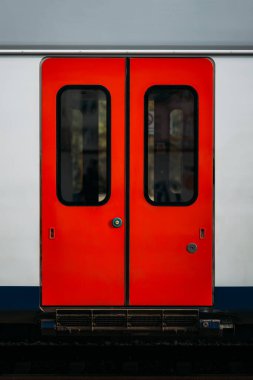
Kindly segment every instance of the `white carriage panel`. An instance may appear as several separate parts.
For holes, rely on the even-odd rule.
[[[0,64],[0,186],[0,286],[31,286],[39,285],[40,255],[40,196],[39,177],[40,173],[39,134],[39,107],[40,57],[0,57]]]
[[[253,286],[253,57],[220,57],[215,59],[215,67],[216,73],[215,82],[215,114],[215,203],[215,286]]]

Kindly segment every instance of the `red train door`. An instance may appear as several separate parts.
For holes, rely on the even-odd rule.
[[[209,59],[132,58],[130,62],[130,194],[129,202],[130,206],[130,305],[163,306],[199,306],[212,304],[212,271],[213,175],[213,67]]]
[[[42,306],[207,306],[212,304],[212,233],[213,213],[213,68],[210,60],[194,58],[131,58],[129,66],[124,58],[52,58],[44,61],[42,70]],[[130,120],[126,131],[125,120]],[[130,144],[125,152],[125,147],[129,140]],[[130,79],[126,81],[126,71]]]
[[[42,189],[42,305],[47,306],[124,305],[124,243],[125,227],[117,228],[124,219],[124,193],[125,189],[124,176],[125,154],[124,150],[125,96],[125,59],[91,58],[51,58],[44,61],[42,65]]]

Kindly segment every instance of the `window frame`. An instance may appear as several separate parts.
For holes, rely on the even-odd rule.
[[[183,207],[191,205],[195,203],[198,197],[199,191],[198,187],[199,183],[198,179],[199,171],[199,99],[198,94],[195,88],[189,85],[158,85],[160,84],[151,86],[147,89],[144,95],[144,196],[147,202],[153,206],[160,206],[158,207],[168,206],[172,207],[179,206]],[[151,92],[159,89],[184,90],[188,90],[192,93],[194,100],[194,116],[193,127],[195,143],[193,153],[194,151],[194,188],[193,186],[194,192],[193,197],[189,201],[181,202],[165,202],[163,203],[151,200],[149,196],[148,189],[148,104],[149,96]]]
[[[83,85],[80,84],[76,85],[66,85],[60,88],[56,96],[56,194],[58,199],[63,205],[68,206],[88,207],[91,206],[102,206],[108,202],[111,196],[111,96],[109,90],[105,87],[101,85]],[[61,97],[65,90],[99,90],[105,93],[106,99],[106,140],[107,138],[106,151],[106,197],[100,202],[81,202],[71,202],[67,201],[62,197],[61,188],[61,155],[60,151],[61,145],[61,135],[62,137],[61,128]]]

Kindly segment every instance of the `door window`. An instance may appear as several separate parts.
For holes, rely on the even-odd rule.
[[[100,86],[66,86],[61,89],[57,96],[57,113],[58,117],[57,124],[57,162],[57,194],[61,202],[67,205],[99,205],[103,204],[108,200],[110,188],[109,179],[109,167],[110,163],[109,144],[109,125],[110,97],[108,91],[104,88]]]
[[[187,205],[193,203],[197,196],[197,153],[197,95],[193,88],[189,87],[175,86],[153,86],[147,92],[145,96],[145,196],[148,201],[154,205]]]

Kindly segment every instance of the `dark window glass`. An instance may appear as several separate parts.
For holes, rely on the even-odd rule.
[[[146,152],[145,163],[145,195],[147,200],[154,205],[186,205],[194,202],[197,196],[197,94],[191,87],[175,86],[153,86],[147,92],[145,98],[145,148]]]
[[[57,172],[58,187],[57,185],[58,196],[62,203],[69,205],[97,205],[105,203],[109,197],[109,180],[108,176],[109,166],[109,94],[104,88],[97,86],[66,86],[59,91],[57,101],[58,113],[57,132],[58,144],[57,155],[58,161]]]

